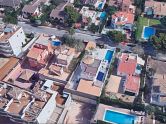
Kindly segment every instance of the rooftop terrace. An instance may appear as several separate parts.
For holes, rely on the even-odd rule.
[[[21,97],[21,99],[17,100],[15,98],[7,110],[9,113],[16,115],[20,115],[21,117],[24,108],[26,107],[31,100],[31,99],[30,95],[26,94],[26,95]]]

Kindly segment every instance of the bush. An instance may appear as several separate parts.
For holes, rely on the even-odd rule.
[[[126,35],[124,34],[120,31],[109,31],[108,30],[107,35],[112,41],[117,43],[122,42],[126,40]]]
[[[84,43],[83,42],[72,37],[67,35],[64,35],[62,38],[64,42],[63,43],[70,47],[74,48],[79,52],[83,51],[85,47]]]
[[[101,98],[100,99],[100,103],[107,104],[105,105],[118,106],[122,108],[131,109],[132,109],[132,103],[128,103],[121,101],[123,100],[117,99],[110,99],[109,97],[105,96]]]
[[[97,124],[110,124],[110,123],[102,121],[103,120],[97,120]]]
[[[99,26],[96,26],[93,22],[88,28],[88,30],[92,32],[93,33],[94,33],[98,32],[99,28]]]
[[[145,105],[144,104],[134,103],[129,103],[125,102],[120,99],[112,99],[107,96],[102,95],[100,99],[100,103],[107,104],[105,105],[117,106],[123,108],[132,110],[130,109],[133,109],[135,111],[145,111]]]
[[[162,123],[166,123],[166,116],[160,115],[155,115],[155,119],[161,122]]]

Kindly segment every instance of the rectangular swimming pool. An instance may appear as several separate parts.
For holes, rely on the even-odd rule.
[[[103,72],[99,72],[97,76],[97,80],[102,81],[103,81],[104,75],[104,73]]]
[[[136,116],[127,114],[125,114],[118,112],[110,110],[106,110],[105,113],[105,115],[103,119],[104,119],[104,121],[117,124],[135,124]]]
[[[148,39],[152,36],[155,35],[156,31],[153,27],[144,27],[143,34],[143,38],[147,40]]]
[[[106,61],[111,62],[113,55],[114,51],[108,50],[107,51],[107,52],[105,56],[105,60],[108,60]]]

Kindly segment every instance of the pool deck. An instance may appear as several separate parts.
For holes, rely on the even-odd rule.
[[[138,117],[137,124],[141,124],[141,116],[142,118],[141,113],[137,113],[129,110],[127,109],[119,108],[115,108],[115,107],[102,104],[99,104],[98,108],[97,109],[96,113],[93,119],[93,120],[97,120],[95,121],[99,120],[103,120],[105,113],[105,111],[110,109],[111,110],[121,113],[132,115],[137,116]]]

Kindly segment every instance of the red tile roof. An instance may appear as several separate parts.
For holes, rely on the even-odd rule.
[[[112,16],[113,19],[122,17],[122,15],[125,19],[126,18],[128,19],[125,21],[117,21],[116,24],[121,25],[127,24],[128,23],[133,24],[134,22],[134,14],[126,12],[119,11],[114,14]]]
[[[118,72],[120,73],[124,73],[130,75],[134,74],[135,72],[136,67],[137,63],[137,61],[138,60],[129,58],[129,55],[127,54],[123,54],[118,67]]]
[[[157,15],[161,15],[165,16],[166,14],[166,3],[164,2],[159,2],[151,0],[152,1],[145,1],[145,7],[149,7],[153,9],[153,13]]]
[[[0,69],[0,80],[4,79],[6,75],[8,75],[11,70],[16,66],[19,61],[19,59],[14,57],[11,57],[7,63],[1,68]]]
[[[49,55],[49,53],[47,49],[47,46],[36,44],[35,44],[32,49],[31,48],[27,55],[27,57],[31,58],[41,63],[45,64]]]
[[[140,82],[140,77],[130,75],[129,77],[128,75],[126,81],[125,86],[125,90],[130,91],[135,93],[139,92]]]

